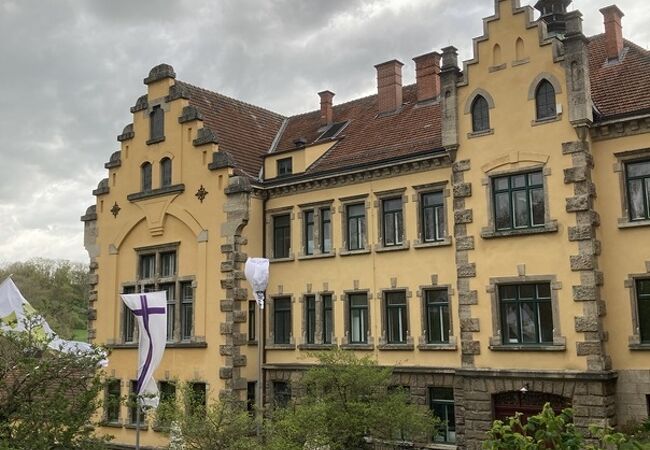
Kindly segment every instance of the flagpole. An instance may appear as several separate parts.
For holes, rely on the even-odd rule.
[[[141,418],[140,407],[140,397],[138,394],[136,397],[136,439],[135,450],[140,450],[140,422]]]
[[[265,339],[265,319],[264,308],[259,307],[259,323],[257,324],[258,342],[258,380],[256,392],[257,402],[256,400],[257,408],[257,420],[258,418],[257,431],[258,437],[262,438],[262,429],[263,409],[264,405],[263,400],[264,385],[263,374],[263,362]]]

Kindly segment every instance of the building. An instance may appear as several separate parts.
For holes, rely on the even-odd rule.
[[[157,377],[164,392],[173,393],[173,379],[187,380],[211,398],[227,392],[252,401],[257,381],[258,313],[241,271],[247,255],[271,258],[264,354],[264,402],[285,401],[291,396],[291,383],[308,364],[304,351],[339,346],[375,356],[380,364],[395,366],[395,384],[409,387],[413,401],[429,405],[448,422],[440,439],[463,448],[478,448],[491,419],[539,409],[544,402],[574,408],[576,425],[617,424],[647,417],[650,400],[650,134],[650,53],[622,36],[622,12],[615,6],[602,9],[605,33],[587,38],[582,32],[580,11],[566,12],[571,0],[539,0],[540,20],[517,0],[495,0],[495,15],[484,19],[484,34],[474,40],[474,57],[460,67],[454,46],[414,58],[418,82],[402,87],[401,62],[393,60],[376,66],[378,94],[335,106],[332,91],[320,92],[320,109],[290,118],[178,81],[171,65],[156,66],[144,81],[148,91],[132,106],[133,120],[118,138],[122,147],[105,163],[109,173],[94,192],[98,200],[82,217],[93,276],[89,328],[92,341],[112,347],[108,396],[125,395],[135,378],[136,340],[132,317],[124,311],[117,293],[153,288],[169,291],[169,344]],[[124,407],[107,410],[105,420],[117,442],[133,443],[133,414]],[[153,446],[165,441],[153,428],[143,433],[143,441]]]

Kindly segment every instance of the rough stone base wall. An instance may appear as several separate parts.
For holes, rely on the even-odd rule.
[[[618,382],[616,399],[618,423],[624,425],[633,422],[639,422],[648,418],[650,405],[648,403],[648,396],[650,396],[650,369],[646,370],[627,370],[618,372]]]

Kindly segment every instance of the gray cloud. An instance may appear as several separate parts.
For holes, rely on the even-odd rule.
[[[0,146],[0,262],[40,256],[85,260],[79,217],[94,200],[90,193],[106,173],[102,165],[119,146],[114,138],[131,119],[128,109],[145,90],[142,81],[151,67],[163,61],[173,65],[180,79],[287,114],[318,108],[317,92],[327,88],[337,93],[336,103],[375,92],[374,64],[395,58],[405,63],[405,83],[414,81],[412,57],[452,44],[459,48],[462,60],[471,58],[471,38],[482,33],[482,17],[493,14],[494,1],[410,0],[231,0],[0,0]],[[627,14],[624,20],[625,35],[646,48],[650,42],[650,31],[643,22],[648,5],[640,0],[618,0],[618,4]],[[574,0],[575,7],[583,11],[587,34],[602,33],[602,18],[597,8],[609,5],[612,0]]]

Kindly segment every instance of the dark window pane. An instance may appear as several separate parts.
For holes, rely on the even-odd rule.
[[[630,205],[630,218],[633,220],[646,218],[647,213],[646,208],[646,203],[644,197],[644,191],[643,180],[639,179],[628,181],[628,193]]]
[[[550,287],[550,283],[542,283],[538,284],[507,285],[499,287],[499,295],[502,329],[503,344],[526,344],[553,343],[553,317]]]
[[[367,341],[368,302],[366,294],[353,294],[349,296],[350,320],[350,343],[366,343]]]
[[[543,177],[542,172],[534,172],[529,174],[528,173],[529,181],[529,185],[534,186],[541,186],[543,183]]]
[[[287,382],[277,381],[273,381],[273,403],[274,407],[278,408],[282,408],[287,407],[291,398],[291,392],[289,384]]]
[[[519,297],[522,299],[531,299],[535,298],[536,290],[536,286],[534,285],[521,285],[519,289]]]
[[[385,246],[401,245],[403,238],[402,198],[396,198],[383,200],[382,206],[383,212],[383,221],[384,243]]]
[[[255,341],[256,337],[256,301],[249,301],[248,312],[248,341]]]
[[[332,299],[331,295],[323,295],[322,299],[323,305],[323,327],[322,325],[323,333],[323,344],[330,344],[332,341],[332,330],[333,332],[332,324],[333,316]]]
[[[121,391],[120,380],[108,380],[106,389],[105,412],[105,417],[108,422],[116,422],[119,420],[120,412],[120,401]]]
[[[510,189],[509,188],[509,178],[507,177],[499,177],[494,180],[494,187],[496,191],[501,191]]]
[[[441,424],[437,434],[433,440],[437,442],[454,442],[456,437],[455,428],[455,408],[452,388],[429,388],[430,407],[434,415],[440,419]]]
[[[156,139],[164,137],[164,112],[162,108],[158,105],[153,107],[152,111],[150,114],[150,139]]]
[[[290,217],[287,213],[286,215],[274,216],[273,221],[273,232],[274,240],[273,244],[274,248],[274,258],[285,258],[289,257],[290,247]]]
[[[171,159],[167,158],[163,158],[161,161],[161,187],[171,186],[172,182],[172,163]]]
[[[191,338],[193,333],[192,331],[193,327],[193,296],[194,292],[191,283],[187,282],[181,284],[181,339],[186,340]]]
[[[500,297],[502,300],[511,299],[516,299],[517,297],[517,286],[512,285],[508,285],[506,286],[502,286],[499,288],[500,292]]]
[[[520,343],[519,320],[518,304],[514,303],[507,303],[503,305],[502,313],[504,322],[503,333],[504,343]]]
[[[141,169],[141,192],[147,192],[151,191],[152,187],[152,166],[149,162],[142,164]]]
[[[315,296],[306,296],[305,299],[306,325],[306,339],[308,344],[315,344],[316,313]]]
[[[292,158],[283,158],[285,159],[281,159],[277,160],[277,175],[278,177],[285,176],[292,174]]]
[[[175,288],[175,283],[167,283],[159,285],[159,289],[166,292],[167,304],[167,340],[170,341],[174,339],[175,321],[175,307],[176,303]]]
[[[650,299],[638,299],[639,319],[639,325],[641,341],[645,343],[650,342]]]
[[[165,253],[161,253],[160,257],[161,259],[161,277],[170,277],[175,275],[176,271],[176,252],[167,252]]]
[[[515,175],[511,177],[511,182],[512,188],[522,188],[526,187],[526,175]]]
[[[552,308],[550,300],[549,302],[538,302],[539,310],[539,321],[538,325],[540,332],[540,341],[546,343],[553,343],[553,325]]]
[[[321,253],[330,253],[332,249],[331,232],[331,212],[329,208],[325,208],[320,210],[321,226],[320,230],[321,242]]]
[[[383,205],[384,203],[384,211],[386,212],[390,212],[401,211],[402,207],[402,199],[400,198],[396,198],[394,199],[390,199],[384,200]]]
[[[153,278],[155,273],[155,266],[156,254],[150,255],[140,255],[140,269],[139,278],[144,279]]]
[[[527,196],[526,191],[514,191],[512,194],[512,203],[514,210],[515,228],[523,228],[529,226],[529,219],[528,200]]]
[[[473,132],[477,132],[489,130],[490,126],[489,121],[489,107],[486,99],[479,95],[473,101],[471,110],[472,112],[472,126]]]
[[[365,244],[365,205],[361,203],[347,206],[348,250],[359,250],[364,248]]]
[[[305,250],[305,254],[310,255],[314,253],[314,211],[306,211],[304,214],[304,230]]]
[[[505,230],[515,228],[527,228],[533,226],[542,226],[545,222],[545,208],[542,172],[538,171],[525,174],[518,174],[506,177],[493,178],[493,193],[495,224],[496,230]]]
[[[544,196],[543,189],[537,189],[531,191],[531,209],[532,225],[542,225],[545,223],[545,219]]]
[[[534,303],[520,303],[520,312],[521,316],[520,321],[522,329],[522,342],[527,343],[535,343],[539,342],[537,331],[537,312]]]
[[[552,85],[547,80],[543,80],[539,85],[536,92],[536,114],[538,120],[543,119],[551,118],[556,116],[556,108],[555,91]]]
[[[278,298],[274,300],[274,344],[289,344],[291,336],[291,298]]]
[[[510,229],[512,226],[512,219],[510,207],[510,195],[507,193],[498,193],[495,197],[495,222],[497,230],[506,229]]]
[[[641,161],[643,162],[631,163],[627,164],[627,171],[628,177],[650,177],[650,161]]]

